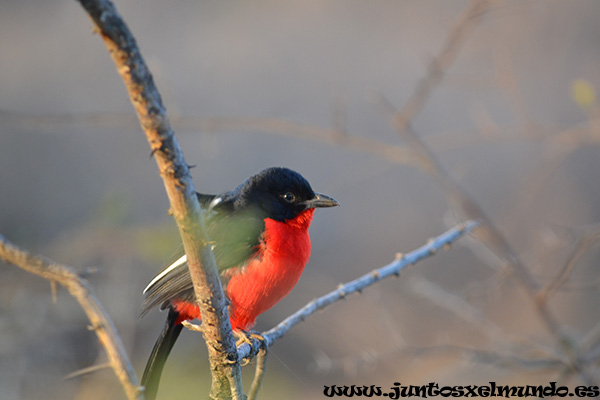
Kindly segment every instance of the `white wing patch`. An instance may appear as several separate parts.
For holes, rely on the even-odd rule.
[[[179,267],[187,262],[187,257],[185,254],[177,260],[159,274],[150,282],[144,290],[143,292],[144,294],[155,284],[171,271],[178,267]]]
[[[220,195],[219,197],[215,197],[210,203],[208,207],[209,211],[210,210],[212,209],[223,201],[223,199]]]

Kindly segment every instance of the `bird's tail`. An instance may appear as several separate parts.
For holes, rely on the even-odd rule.
[[[177,324],[177,320],[179,313],[173,309],[169,309],[169,313],[164,328],[156,342],[146,365],[141,383],[144,388],[145,400],[155,400],[163,368],[167,358],[183,327],[181,324]]]

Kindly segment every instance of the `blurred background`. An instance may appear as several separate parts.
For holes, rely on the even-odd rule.
[[[316,190],[339,199],[341,208],[318,211],[311,228],[312,257],[298,286],[281,303],[258,319],[257,330],[268,329],[315,297],[394,259],[396,252],[409,252],[460,220],[476,216],[471,206],[477,205],[495,226],[506,245],[499,251],[467,238],[403,273],[399,279],[385,281],[332,306],[295,327],[271,348],[261,399],[321,399],[324,385],[419,385],[439,381],[440,385],[499,384],[597,384],[600,343],[598,276],[600,199],[599,114],[594,89],[600,87],[600,2],[593,0],[468,1],[388,0],[312,0],[231,2],[201,1],[116,0],[116,4],[137,39],[163,97],[199,192],[216,193],[231,189],[262,168],[283,165],[301,172]],[[88,278],[116,325],[139,377],[166,315],[156,311],[139,320],[143,288],[178,248],[179,241],[161,179],[112,60],[79,3],[69,0],[1,0],[0,11],[0,234],[19,246],[62,263],[95,272]],[[106,357],[78,304],[60,287],[54,304],[49,283],[16,267],[0,265],[0,399],[121,399],[125,396],[110,368],[66,378],[83,368],[106,363]],[[164,370],[159,398],[194,399],[208,394],[210,381],[205,346],[199,334],[185,331]],[[446,173],[441,176],[415,161],[419,147],[408,133],[390,123],[390,104],[410,118],[412,129]],[[537,284],[523,284],[522,275],[512,273],[517,258]],[[543,309],[551,313],[554,324],[542,319]],[[535,303],[531,298],[540,290],[547,295]]]

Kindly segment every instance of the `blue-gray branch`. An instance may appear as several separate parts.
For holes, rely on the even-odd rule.
[[[406,266],[412,265],[434,254],[439,250],[447,246],[479,225],[477,221],[470,220],[456,226],[435,238],[430,240],[426,244],[411,252],[400,256],[389,264],[374,270],[348,283],[341,285],[335,290],[319,298],[313,300],[296,312],[288,317],[272,329],[262,333],[267,346],[271,345],[291,328],[315,312],[323,309],[329,305],[353,293],[360,292],[367,287],[386,278],[399,275]],[[247,342],[238,346],[238,355],[240,360],[257,353],[258,349],[253,348]],[[253,342],[258,345],[257,341]]]

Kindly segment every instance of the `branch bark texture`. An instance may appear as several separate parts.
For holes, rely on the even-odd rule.
[[[196,197],[190,173],[173,131],[160,95],[133,36],[112,3],[107,0],[78,0],[91,18],[103,40],[124,82],[137,115],[154,155],[170,201],[172,214],[178,226],[187,258],[196,296],[199,303],[204,326],[204,336],[208,349],[213,378],[211,392],[212,398],[225,398],[244,399],[241,377],[241,368],[237,360],[235,341],[232,334],[225,298],[214,258],[204,229],[202,212]]]

